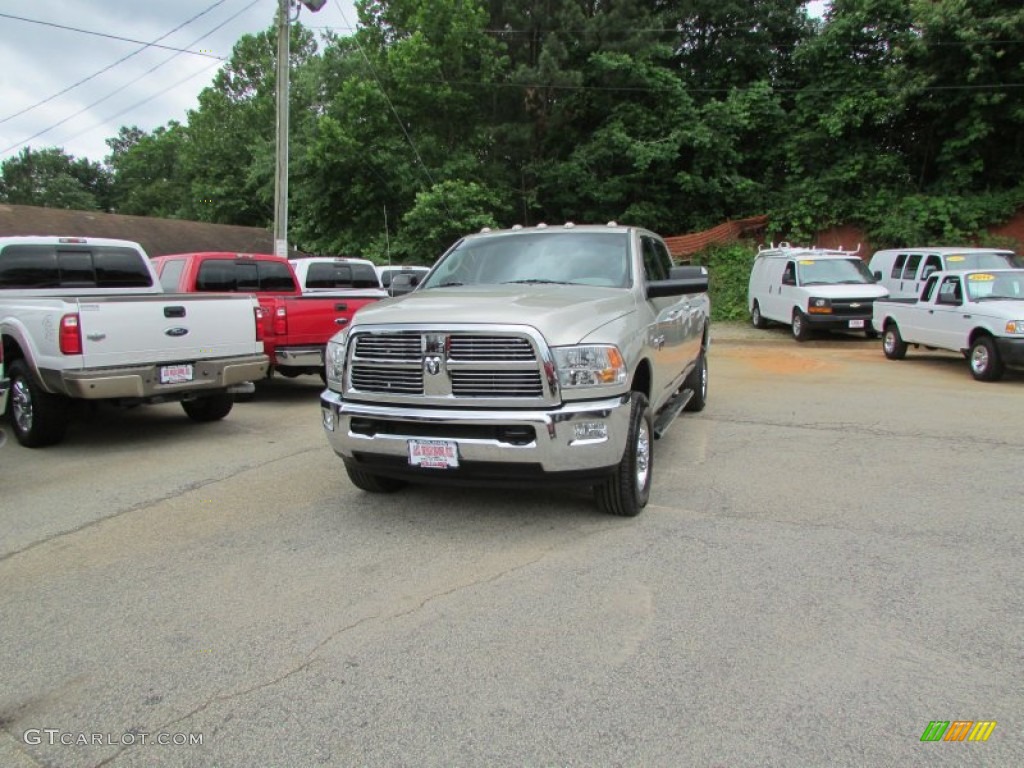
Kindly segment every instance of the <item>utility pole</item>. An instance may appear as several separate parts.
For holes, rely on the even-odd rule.
[[[276,113],[276,161],[274,223],[273,237],[275,254],[287,257],[289,252],[288,237],[288,185],[289,153],[289,91],[290,69],[290,39],[291,9],[294,4],[297,19],[301,4],[313,12],[319,11],[327,0],[278,0],[276,87],[277,108]]]

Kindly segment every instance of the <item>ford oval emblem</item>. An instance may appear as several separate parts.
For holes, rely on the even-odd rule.
[[[165,330],[165,334],[172,337],[181,337],[186,335],[190,332],[187,328],[181,327],[176,327]]]

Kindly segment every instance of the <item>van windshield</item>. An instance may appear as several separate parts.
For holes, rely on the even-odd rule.
[[[1024,260],[1009,251],[993,251],[958,254],[946,256],[947,269],[951,270],[962,269],[986,269],[1019,268],[1024,267]]]
[[[798,261],[798,276],[800,285],[864,284],[876,282],[860,258],[849,259],[807,259]]]

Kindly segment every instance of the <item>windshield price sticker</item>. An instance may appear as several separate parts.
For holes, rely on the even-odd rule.
[[[986,282],[995,280],[995,276],[991,274],[983,273],[975,273],[968,276],[968,281],[977,281]]]
[[[442,469],[459,467],[457,444],[456,441],[432,440],[408,440],[409,463],[413,466]]]
[[[193,367],[190,363],[177,365],[161,366],[159,374],[161,384],[173,384],[191,382],[194,376]]]

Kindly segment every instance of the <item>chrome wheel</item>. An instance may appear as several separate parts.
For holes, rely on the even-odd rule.
[[[651,451],[650,438],[650,434],[646,422],[642,422],[639,431],[636,443],[636,459],[635,463],[636,471],[636,483],[638,488],[646,488],[649,479],[650,471],[650,455]]]
[[[33,418],[33,408],[31,394],[25,379],[19,377],[14,380],[11,392],[11,414],[15,427],[22,433],[28,433],[32,430]]]
[[[973,373],[977,376],[984,375],[989,368],[990,364],[990,357],[988,349],[983,345],[976,345],[972,351],[970,362]]]

